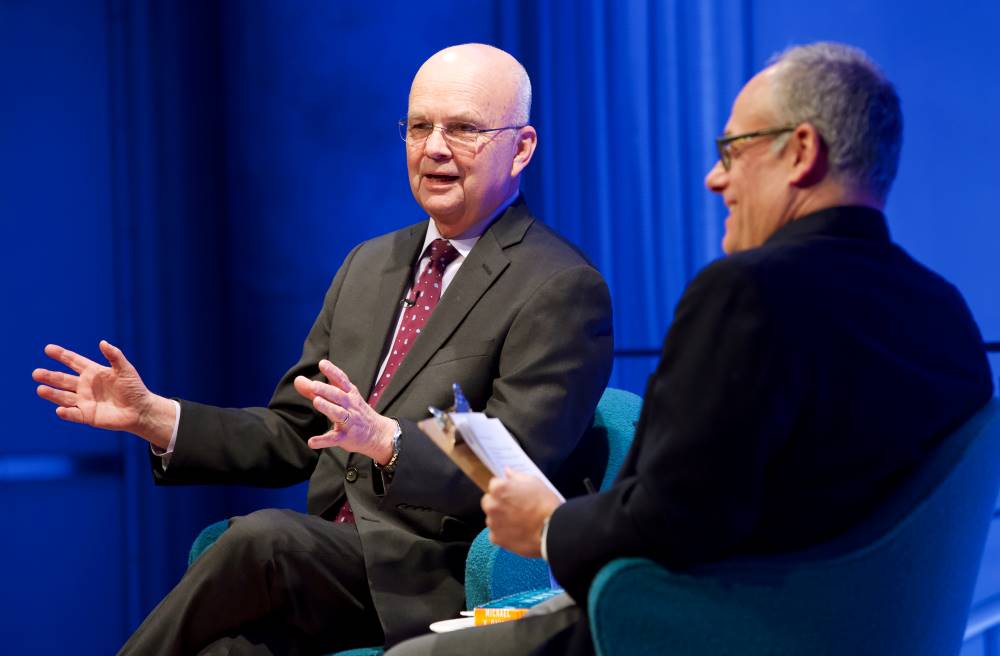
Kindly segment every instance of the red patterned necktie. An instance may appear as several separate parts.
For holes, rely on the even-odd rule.
[[[451,262],[459,256],[459,252],[445,239],[439,238],[431,242],[420,259],[424,259],[429,249],[430,258],[420,273],[411,291],[410,299],[406,302],[402,320],[396,334],[384,369],[368,399],[369,405],[375,406],[381,394],[391,381],[414,342],[424,328],[440,299],[444,271]],[[354,517],[349,502],[345,501],[334,520],[341,523],[354,523]]]

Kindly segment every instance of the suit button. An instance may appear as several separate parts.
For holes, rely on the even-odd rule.
[[[358,477],[358,470],[352,466],[347,468],[345,473],[345,477],[348,482],[352,483],[356,481]]]

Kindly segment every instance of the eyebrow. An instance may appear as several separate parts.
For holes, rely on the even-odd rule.
[[[443,122],[446,123],[467,123],[478,124],[482,122],[481,118],[471,113],[461,112],[456,114],[448,116]],[[418,119],[425,120],[427,119],[426,115],[422,112],[415,112],[407,116],[407,120],[414,120]]]

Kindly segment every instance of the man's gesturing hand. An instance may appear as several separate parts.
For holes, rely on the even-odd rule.
[[[45,354],[72,370],[74,374],[38,368],[33,371],[32,378],[40,384],[37,389],[38,396],[57,404],[56,413],[61,419],[105,429],[132,432],[160,448],[167,448],[176,418],[176,410],[173,402],[150,392],[143,383],[137,371],[118,348],[103,340],[98,345],[111,366],[104,366],[60,346],[49,344],[44,349]]]
[[[545,521],[563,501],[535,476],[512,471],[509,467],[506,471],[506,478],[491,478],[488,491],[481,500],[481,506],[486,515],[486,524],[490,531],[489,537],[492,543],[525,557],[536,558],[541,556],[541,532]]]
[[[300,376],[294,380],[295,389],[303,396],[312,401],[314,408],[328,418],[332,424],[331,429],[322,435],[311,437],[308,443],[314,449],[336,446],[348,451],[361,453],[370,457],[381,465],[387,464],[393,455],[392,440],[396,425],[393,420],[378,414],[365,400],[343,371],[325,359],[320,361],[319,369],[330,383],[325,383]]]

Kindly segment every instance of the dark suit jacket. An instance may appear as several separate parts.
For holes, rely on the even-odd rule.
[[[328,421],[292,389],[297,374],[321,380],[316,363],[326,357],[343,369],[366,399],[395,326],[400,300],[410,280],[428,226],[426,221],[358,245],[347,257],[328,290],[323,307],[306,340],[301,358],[282,378],[267,408],[221,409],[183,401],[176,447],[166,472],[154,465],[154,475],[160,483],[236,483],[271,486],[292,484],[311,476],[307,504],[311,514],[331,516],[347,494],[357,521],[372,595],[389,643],[425,631],[431,621],[455,615],[463,606],[464,561],[470,542],[485,524],[479,505],[481,493],[413,424],[428,416],[428,406],[450,407],[452,382],[460,383],[473,409],[501,419],[537,464],[568,494],[583,493],[582,478],[600,476],[600,450],[580,441],[609,376],[613,351],[609,292],[602,277],[577,251],[533,217],[519,200],[488,228],[468,256],[375,409],[399,419],[404,431],[397,470],[387,487],[369,458],[334,448],[313,452],[304,440],[328,430]]]
[[[649,381],[635,441],[614,487],[602,495],[571,500],[555,512],[550,523],[546,550],[556,577],[579,603],[585,603],[589,584],[600,567],[617,556],[642,556],[676,569],[742,554],[780,553],[824,542],[860,520],[921,461],[922,457],[991,396],[992,384],[980,334],[957,290],[890,242],[882,213],[864,208],[831,208],[789,223],[758,248],[716,261],[696,276],[679,302],[657,370]]]

